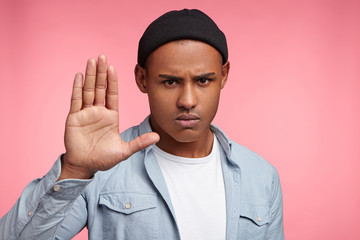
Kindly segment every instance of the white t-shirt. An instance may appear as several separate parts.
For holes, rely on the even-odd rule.
[[[221,240],[225,239],[226,231],[226,208],[224,184],[218,139],[214,135],[214,142],[211,153],[207,156],[202,158],[186,158],[173,155],[165,152],[156,146],[153,148],[155,155],[165,179],[170,196],[173,205],[180,234],[181,240]]]

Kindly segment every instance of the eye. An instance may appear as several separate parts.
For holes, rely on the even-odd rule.
[[[175,80],[164,80],[163,83],[165,86],[166,87],[173,87],[177,85],[179,83]]]
[[[207,85],[211,80],[212,79],[205,78],[201,78],[196,81],[201,85]]]
[[[199,79],[199,82],[203,84],[207,82],[209,80],[205,78],[201,78],[203,79]]]

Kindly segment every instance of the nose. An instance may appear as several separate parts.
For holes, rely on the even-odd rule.
[[[180,91],[180,94],[178,98],[177,105],[179,108],[183,108],[187,110],[189,110],[193,108],[197,105],[197,99],[195,86],[191,83],[184,83]]]

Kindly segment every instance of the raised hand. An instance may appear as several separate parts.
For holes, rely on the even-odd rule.
[[[91,178],[94,173],[99,170],[108,170],[117,164],[121,161],[125,160],[134,153],[158,141],[160,137],[155,133],[147,133],[129,142],[124,142],[119,135],[118,94],[118,79],[117,74],[113,66],[108,66],[106,58],[103,54],[98,57],[98,62],[94,59],[89,59],[87,63],[85,80],[83,85],[83,75],[80,73],[76,74],[73,85],[70,111],[66,121],[65,136],[65,142],[66,152],[62,158],[62,167],[61,174],[58,180],[69,178]]]

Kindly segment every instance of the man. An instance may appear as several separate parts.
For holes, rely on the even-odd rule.
[[[138,63],[135,68],[135,79],[140,91],[148,95],[151,114],[138,126],[132,127],[119,135],[118,124],[118,80],[114,67],[107,65],[106,56],[88,60],[84,83],[82,74],[77,74],[74,81],[70,111],[66,122],[65,139],[66,153],[62,155],[44,177],[29,184],[16,204],[0,221],[1,239],[70,239],[84,227],[88,227],[89,239],[283,239],[282,200],[279,178],[276,169],[256,154],[228,139],[222,131],[211,123],[217,111],[221,90],[226,84],[230,67],[225,36],[211,19],[201,11],[185,9],[166,13],[149,25],[139,42]]]

